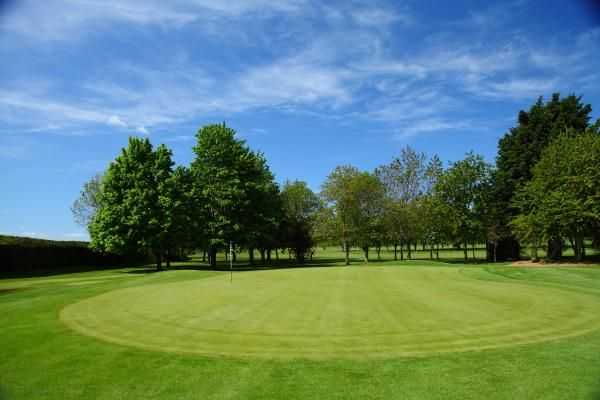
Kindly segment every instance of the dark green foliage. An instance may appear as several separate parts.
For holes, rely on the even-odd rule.
[[[321,207],[320,201],[317,195],[309,188],[305,182],[299,181],[287,181],[283,186],[281,193],[281,201],[283,212],[283,217],[281,221],[281,233],[283,238],[281,242],[282,247],[288,248],[294,255],[298,263],[303,263],[314,245],[313,232],[316,216]]]
[[[197,235],[209,249],[209,260],[212,266],[216,265],[216,250],[229,246],[230,242],[252,249],[275,241],[274,234],[280,218],[280,207],[278,203],[278,188],[262,154],[252,152],[243,141],[236,138],[234,130],[222,124],[205,126],[197,134],[198,143],[194,148],[196,156],[191,166],[193,185],[192,196],[197,208],[195,214],[200,215],[204,223],[198,227]]]
[[[47,273],[68,271],[72,272],[94,268],[105,268],[145,261],[145,257],[134,254],[126,257],[110,253],[99,253],[90,249],[87,242],[69,241],[56,241],[0,235],[0,258],[3,262],[0,266],[0,275],[24,275],[39,272]]]
[[[496,231],[499,241],[503,243],[498,259],[502,259],[509,255],[518,255],[518,245],[515,241],[508,226],[511,219],[517,214],[517,210],[513,207],[513,197],[516,190],[531,179],[533,166],[537,163],[544,148],[561,133],[568,132],[573,135],[581,134],[588,128],[592,109],[590,105],[582,103],[581,98],[573,95],[561,99],[559,94],[553,94],[551,99],[545,103],[541,97],[528,111],[520,111],[518,118],[518,125],[512,129],[500,140],[493,189],[490,197],[496,200],[494,206],[498,223]]]
[[[593,235],[600,226],[600,134],[590,131],[581,135],[573,135],[568,132],[562,134],[544,150],[540,160],[533,170],[533,178],[520,189],[516,197],[515,205],[521,213],[512,222],[515,231],[521,239],[532,244],[534,249],[533,257],[537,259],[536,248],[541,242],[555,237],[568,239],[577,260],[581,260],[585,256],[584,239]]]
[[[490,177],[490,166],[484,161],[482,157],[473,153],[468,153],[465,159],[454,163],[445,173],[441,175],[435,187],[435,194],[447,208],[446,215],[453,229],[453,236],[462,243],[465,261],[468,257],[467,250],[469,243],[475,244],[484,237],[482,223],[482,217],[484,210],[484,193]]]

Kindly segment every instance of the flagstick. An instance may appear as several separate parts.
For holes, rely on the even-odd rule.
[[[232,283],[232,272],[233,254],[233,250],[232,243],[230,240],[230,283]]]

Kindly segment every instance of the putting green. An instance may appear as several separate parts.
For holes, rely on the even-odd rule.
[[[279,358],[360,358],[416,356],[436,353],[486,349],[572,337],[600,328],[600,299],[592,295],[565,289],[529,285],[523,282],[480,280],[461,273],[458,268],[398,267],[342,267],[334,268],[295,269],[237,273],[231,285],[228,275],[174,283],[141,286],[113,291],[69,305],[62,310],[61,319],[74,330],[110,342],[154,350],[217,356]]]

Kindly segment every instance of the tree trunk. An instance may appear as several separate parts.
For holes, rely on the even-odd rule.
[[[465,264],[468,260],[468,241],[465,239],[463,243],[463,246],[464,258]]]
[[[155,252],[156,265],[156,269],[159,271],[163,270],[162,269],[162,252],[163,251],[159,250]]]
[[[205,263],[206,261],[206,257],[207,253],[205,248],[203,251],[202,260],[202,262]]]
[[[267,261],[270,265],[271,261],[271,249],[269,249],[271,248],[267,249]]]
[[[377,253],[377,257],[378,261],[381,261],[381,255],[380,257],[381,248],[379,245],[376,249]]]
[[[209,260],[211,268],[216,269],[217,263],[217,251],[216,247],[212,246],[209,250]]]
[[[347,241],[344,241],[344,245],[345,259],[345,265],[350,265],[349,248]]]
[[[261,264],[265,265],[265,250],[266,249],[262,248],[259,250],[260,256]]]
[[[437,243],[436,248],[436,259],[439,260],[439,249],[440,245],[441,244]]]
[[[166,251],[166,269],[169,270],[170,268],[170,252],[168,248]]]
[[[474,241],[472,248],[472,257],[475,261],[476,257],[476,245]]]
[[[276,248],[275,251],[276,261],[279,261],[279,255],[278,248]]]
[[[497,262],[497,252],[498,242],[496,241],[494,241],[493,246],[493,261],[494,263]]]
[[[363,249],[364,255],[364,259],[365,263],[368,263],[369,261],[369,248],[368,246],[364,246]]]
[[[433,260],[433,250],[434,246],[432,243],[430,246],[430,260]]]
[[[249,261],[250,265],[254,265],[254,250],[253,248],[249,248],[248,250],[249,254]]]
[[[576,250],[575,255],[576,261],[581,261],[583,260],[584,252],[584,240],[582,236],[581,235],[577,235],[575,239],[575,246]]]
[[[559,237],[554,237],[549,240],[548,241],[547,258],[551,259],[552,260],[559,260],[562,256],[562,252],[563,242],[561,238]]]
[[[237,253],[235,249],[232,252],[232,261],[235,263],[237,260]]]
[[[404,253],[403,244],[404,243],[400,242],[400,258],[402,262],[404,259]]]
[[[407,242],[408,255],[408,259],[411,260],[412,258],[411,247],[411,243],[409,242],[411,241]]]
[[[398,244],[394,243],[394,260],[396,261],[398,260],[397,255],[397,245]]]

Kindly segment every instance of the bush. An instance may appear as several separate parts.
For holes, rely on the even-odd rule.
[[[37,272],[73,272],[83,270],[109,268],[147,262],[147,257],[138,255],[126,256],[108,253],[100,253],[90,249],[87,242],[63,241],[55,241],[7,236],[0,236],[0,275],[25,275]]]

